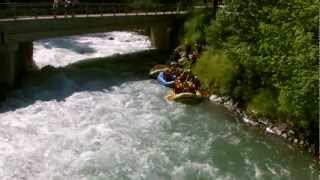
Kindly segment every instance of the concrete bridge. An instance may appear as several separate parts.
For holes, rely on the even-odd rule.
[[[122,4],[82,4],[80,6],[69,8],[57,8],[53,9],[51,4],[0,4],[0,84],[6,84],[12,87],[17,78],[22,74],[28,71],[34,67],[33,56],[33,45],[32,41],[42,39],[63,36],[65,36],[121,30],[148,29],[152,43],[156,48],[166,50],[170,47],[170,40],[176,24],[184,18],[188,11],[174,4],[170,5],[163,5],[155,7],[143,9]],[[198,8],[204,8],[199,6]]]

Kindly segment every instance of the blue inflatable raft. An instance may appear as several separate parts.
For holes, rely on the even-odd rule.
[[[160,72],[158,76],[157,75],[157,79],[161,85],[168,87],[172,87],[174,85],[175,81],[174,80],[172,81],[167,81],[164,76],[164,72]]]

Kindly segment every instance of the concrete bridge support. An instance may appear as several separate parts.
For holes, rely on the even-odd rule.
[[[0,85],[3,86],[11,87],[14,85],[15,75],[15,48],[16,48],[14,44],[4,44],[0,46]]]
[[[34,68],[35,68],[33,60],[33,45],[31,41],[27,41],[29,42],[13,42],[5,44],[0,45],[0,86],[13,87],[16,80],[24,73]]]
[[[159,25],[152,26],[150,29],[150,38],[153,46],[158,49],[167,51],[171,49],[170,48],[171,41],[170,41],[172,29],[167,25],[163,25],[159,24]]]

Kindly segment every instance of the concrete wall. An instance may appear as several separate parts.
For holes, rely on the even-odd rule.
[[[150,28],[150,38],[153,46],[158,49],[165,50],[169,50],[170,46],[170,42],[171,32],[172,31],[171,27],[166,25],[158,24],[159,25],[155,25]]]

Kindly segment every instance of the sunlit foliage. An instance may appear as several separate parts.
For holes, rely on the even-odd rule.
[[[209,47],[213,49],[220,49],[227,54],[229,58],[238,68],[237,73],[234,78],[230,83],[231,90],[229,94],[250,111],[255,111],[262,115],[273,114],[280,121],[285,121],[292,125],[296,128],[306,132],[315,137],[318,136],[319,104],[319,46],[318,42],[319,24],[319,16],[318,9],[320,6],[319,1],[313,0],[265,0],[261,1],[247,0],[225,0],[226,6],[219,10],[215,20],[213,17],[211,23],[202,30],[206,30],[205,37]],[[198,67],[214,69],[211,64],[211,58],[206,57],[207,64],[203,66],[205,60],[201,60],[197,66],[197,72],[205,71]],[[217,72],[207,72],[207,79]],[[191,29],[195,26],[185,26]],[[190,24],[196,18],[192,18]],[[221,74],[222,79],[226,77]],[[202,19],[201,14],[198,18]]]

